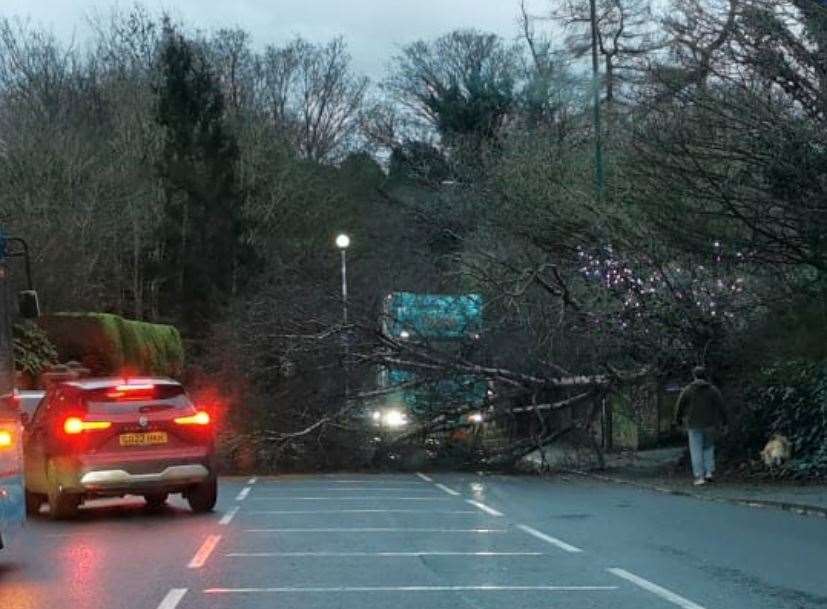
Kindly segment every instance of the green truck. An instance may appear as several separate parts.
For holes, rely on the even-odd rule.
[[[408,292],[394,292],[384,297],[380,323],[381,330],[386,337],[399,341],[412,341],[447,355],[459,353],[465,349],[473,349],[483,330],[483,297],[478,294],[427,294]],[[395,367],[380,367],[377,376],[377,387],[385,392],[370,404],[369,410],[376,426],[404,428],[412,419],[426,419],[442,410],[447,406],[484,405],[489,387],[486,380],[465,374],[449,373],[425,375],[413,368]]]

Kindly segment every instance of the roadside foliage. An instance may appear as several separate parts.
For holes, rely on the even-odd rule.
[[[598,28],[600,131],[593,124],[592,85],[582,68],[591,51],[586,2],[549,3],[541,14],[518,13],[517,41],[470,29],[404,42],[375,83],[356,71],[345,40],[254,41],[240,28],[205,33],[139,6],[95,19],[89,45],[69,47],[45,31],[13,20],[0,19],[0,222],[9,233],[25,237],[35,255],[37,283],[46,312],[91,311],[89,335],[113,344],[110,355],[121,364],[142,360],[134,345],[149,340],[165,355],[145,365],[183,379],[225,406],[223,448],[228,467],[273,469],[406,464],[413,467],[454,454],[462,466],[512,465],[539,447],[566,438],[599,454],[612,443],[602,406],[637,393],[643,381],[662,388],[686,381],[693,365],[707,365],[739,423],[728,440],[728,455],[749,462],[772,432],[787,433],[797,448],[790,475],[824,473],[821,367],[827,342],[827,197],[825,140],[827,8],[809,0],[726,0],[714,3],[673,0],[664,6],[627,0],[602,4]],[[479,330],[454,336],[450,345],[427,335],[416,318],[380,324],[384,299],[398,293],[472,295],[482,303]],[[20,335],[19,366],[32,374],[54,358],[32,329]],[[342,307],[340,263],[347,263],[347,322]],[[352,238],[346,253],[333,246],[339,232]],[[781,381],[793,365],[808,377]],[[383,429],[383,420],[404,421],[403,429]]]

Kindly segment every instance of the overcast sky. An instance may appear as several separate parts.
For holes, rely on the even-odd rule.
[[[238,26],[250,32],[256,47],[282,42],[297,34],[314,41],[325,41],[341,34],[346,38],[357,69],[374,79],[382,77],[388,57],[395,53],[396,46],[421,38],[431,38],[454,29],[471,27],[497,33],[511,40],[518,34],[519,0],[149,0],[141,4],[153,10],[165,9],[191,27],[210,31],[224,27]],[[6,17],[24,17],[51,30],[62,39],[88,40],[87,17],[96,13],[107,13],[112,5],[128,9],[133,3],[93,0],[0,0],[0,14]],[[548,4],[548,0],[529,0],[529,7],[538,10]]]

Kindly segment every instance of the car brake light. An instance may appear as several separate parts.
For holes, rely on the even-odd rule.
[[[84,421],[77,417],[70,417],[65,420],[63,428],[65,433],[71,435],[79,434],[85,431],[99,430],[108,429],[111,425],[111,423],[107,421]]]
[[[182,425],[209,425],[211,421],[210,415],[205,411],[200,411],[195,414],[190,416],[176,418],[175,423]]]
[[[151,384],[122,384],[114,387],[115,388],[105,394],[107,398],[114,399],[122,398],[129,399],[153,398],[155,391],[155,385]]]
[[[12,448],[14,445],[14,437],[11,431],[4,429],[0,429],[0,450]]]

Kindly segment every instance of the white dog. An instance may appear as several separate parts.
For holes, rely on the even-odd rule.
[[[768,468],[774,468],[780,466],[791,458],[791,444],[787,437],[780,434],[774,434],[761,452],[761,457],[763,461]]]

